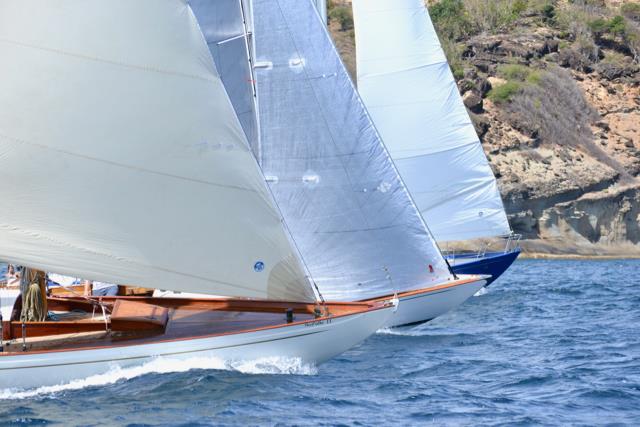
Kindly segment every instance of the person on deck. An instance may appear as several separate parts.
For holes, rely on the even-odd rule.
[[[85,295],[100,296],[116,296],[118,292],[118,285],[110,283],[95,281],[85,281],[84,286],[84,291]]]
[[[15,267],[12,264],[8,264],[6,276],[6,282],[7,286],[18,286],[20,283],[20,273],[16,271]]]

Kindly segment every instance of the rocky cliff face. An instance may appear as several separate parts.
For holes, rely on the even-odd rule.
[[[469,21],[461,23],[472,28],[474,0],[439,0],[447,7],[463,9],[431,10],[465,102],[471,114],[492,167],[497,177],[512,227],[516,233],[523,234],[523,250],[533,253],[640,256],[640,69],[635,43],[640,41],[640,7],[622,7],[626,2],[582,1],[524,1],[494,28],[487,31],[486,22],[477,22],[478,31],[456,31],[458,15]],[[352,30],[333,19],[330,28],[351,72],[355,70]],[[486,0],[486,4],[509,7],[518,2]]]

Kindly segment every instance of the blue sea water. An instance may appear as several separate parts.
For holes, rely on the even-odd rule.
[[[158,361],[142,368],[120,371],[73,386],[14,393],[0,392],[0,424],[59,425],[499,425],[640,425],[640,261],[558,261],[520,260],[484,293],[472,298],[460,308],[432,322],[414,328],[376,334],[360,346],[319,367],[300,366],[290,361],[230,366],[221,361],[195,361],[180,367]]]

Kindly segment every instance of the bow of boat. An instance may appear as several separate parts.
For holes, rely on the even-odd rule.
[[[398,298],[400,302],[396,313],[386,322],[385,327],[409,326],[427,322],[451,310],[460,305],[482,288],[491,277],[487,275],[459,275],[457,279],[431,286],[399,293],[393,296],[389,295],[373,299],[368,301],[387,301],[394,297]]]

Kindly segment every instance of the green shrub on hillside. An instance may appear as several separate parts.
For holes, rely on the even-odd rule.
[[[491,89],[488,94],[488,98],[493,102],[497,104],[505,103],[511,100],[515,94],[516,94],[522,89],[522,85],[518,82],[514,81],[509,81],[503,84],[498,85]]]
[[[516,64],[505,64],[498,67],[498,74],[504,78],[508,80],[517,80],[522,81],[526,80],[531,72],[530,68],[522,65]]]
[[[470,34],[470,23],[467,17],[463,0],[442,0],[429,8],[430,15],[438,31],[439,37],[445,39],[457,40],[465,36]]]
[[[529,4],[529,0],[494,0],[490,1],[484,0],[464,0],[465,7],[476,30],[476,31],[497,32],[502,30],[509,26],[527,10]]]
[[[442,0],[429,7],[430,14],[440,36],[457,40],[463,37],[479,33],[484,31],[495,33],[510,25],[532,7],[537,7],[541,1],[545,5],[551,0]]]
[[[555,18],[556,14],[555,6],[551,3],[547,3],[542,6],[541,11],[542,14],[545,19],[551,21]]]
[[[518,64],[503,64],[497,68],[497,74],[509,81],[513,81],[531,84],[539,84],[541,77],[541,71],[531,67]]]
[[[599,37],[606,35],[610,35],[614,37],[619,36],[624,36],[627,30],[626,26],[625,17],[618,15],[610,19],[598,18],[593,20],[588,23],[589,27],[593,34]]]
[[[499,104],[511,101],[514,96],[531,85],[540,85],[543,78],[543,72],[534,68],[518,64],[503,64],[498,67],[497,74],[508,81],[504,84],[494,87],[488,94],[489,98],[494,102]]]
[[[609,20],[608,25],[608,29],[611,34],[615,36],[622,36],[627,32],[626,24],[625,20],[623,16],[618,15]]]

